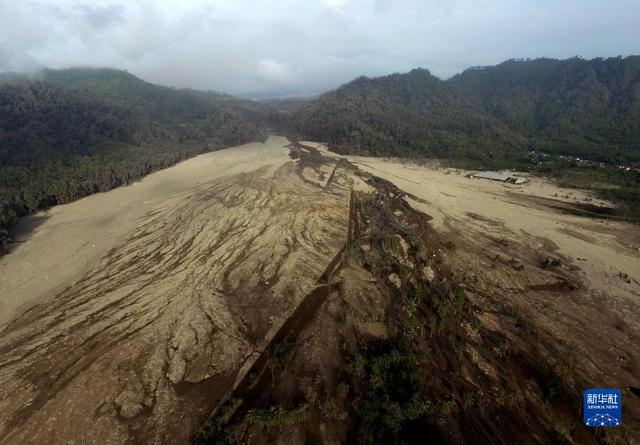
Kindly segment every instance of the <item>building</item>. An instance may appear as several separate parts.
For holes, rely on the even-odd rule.
[[[514,173],[506,172],[483,171],[472,174],[470,177],[474,179],[476,178],[494,180],[503,182],[507,182],[517,184],[521,184],[526,182],[526,178],[519,176],[512,174]]]

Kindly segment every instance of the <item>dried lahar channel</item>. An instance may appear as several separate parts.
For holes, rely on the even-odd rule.
[[[52,209],[47,219],[3,260],[0,269],[0,293],[5,325],[0,340],[0,443],[121,443],[125,442],[184,443],[203,421],[234,380],[245,360],[264,344],[308,292],[312,292],[324,270],[346,242],[350,189],[336,173],[328,186],[328,175],[320,168],[306,168],[290,158],[287,139],[272,136],[263,144],[258,143],[202,155],[150,176],[136,184]]]

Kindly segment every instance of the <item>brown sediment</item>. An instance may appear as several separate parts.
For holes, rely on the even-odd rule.
[[[6,326],[0,345],[0,411],[0,443],[32,442],[65,443],[71,440],[100,443],[109,442],[184,443],[225,393],[248,357],[269,346],[273,329],[305,307],[319,280],[345,244],[349,187],[334,178],[330,194],[312,181],[303,181],[296,172],[300,165],[288,162],[274,168],[269,165],[200,184],[192,191],[166,201],[144,215],[123,242],[109,250],[95,267],[49,301],[35,306]]]
[[[6,326],[0,341],[0,427],[0,442],[184,443],[205,424],[204,432],[220,429],[240,435],[242,443],[353,443],[368,436],[358,404],[369,395],[367,379],[354,375],[354,364],[402,339],[411,354],[402,358],[403,368],[419,375],[418,393],[430,408],[400,429],[404,441],[431,439],[435,443],[596,443],[603,438],[580,426],[580,390],[597,382],[625,388],[625,408],[632,419],[640,412],[638,364],[637,294],[638,263],[631,226],[561,214],[544,202],[530,200],[494,184],[472,183],[462,176],[364,158],[348,160],[329,154],[320,146],[293,143],[282,161],[212,178],[155,204],[140,216],[125,238],[105,251],[98,263],[48,301],[35,306]],[[268,428],[256,422],[256,414],[275,407],[300,415]],[[631,442],[638,437],[632,420],[607,439]],[[555,190],[534,180],[520,192],[551,194]],[[620,364],[613,371],[606,363]]]
[[[555,213],[555,209],[514,198],[494,184],[467,186],[466,178],[376,160],[353,157],[359,167],[375,164],[369,173],[355,172],[371,186],[370,193],[354,195],[350,202],[349,247],[332,276],[341,287],[326,297],[301,331],[285,364],[272,359],[268,383],[222,423],[212,423],[198,440],[206,443],[216,437],[237,439],[242,443],[366,443],[369,431],[362,418],[373,415],[369,404],[364,417],[357,406],[381,381],[369,381],[367,375],[354,374],[353,367],[395,341],[409,318],[416,327],[408,336],[410,348],[416,359],[403,358],[404,370],[414,367],[421,383],[417,391],[427,407],[422,415],[408,423],[398,419],[397,434],[409,444],[427,440],[433,443],[559,443],[590,444],[615,441],[632,442],[638,439],[635,420],[618,430],[595,433],[581,425],[581,391],[601,380],[614,387],[624,387],[629,412],[640,413],[640,405],[632,388],[637,389],[638,330],[634,325],[634,284],[608,274],[612,264],[625,264],[632,275],[638,274],[638,258],[633,256],[625,263],[614,258],[621,235],[627,244],[638,237],[622,234],[634,226],[611,226]],[[591,260],[575,265],[576,257],[591,256],[601,251],[609,262],[606,269]],[[584,236],[576,237],[566,230],[568,226],[579,227]],[[402,406],[392,398],[379,406]],[[553,194],[553,188],[543,184],[541,191]],[[603,301],[615,302],[615,307],[606,307]],[[614,371],[608,363],[621,363]],[[449,207],[436,194],[448,199]],[[534,177],[530,187],[539,186]]]

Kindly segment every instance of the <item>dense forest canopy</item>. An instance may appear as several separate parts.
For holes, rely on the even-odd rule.
[[[15,75],[5,76],[0,82],[0,247],[4,244],[17,217],[56,204],[70,202],[86,195],[128,183],[151,172],[212,148],[240,144],[260,138],[267,114],[263,105],[218,94],[168,88],[147,83],[128,73],[109,69],[71,69],[57,71],[45,70],[37,81]]]
[[[491,67],[470,69],[446,81],[440,80],[423,69],[371,79],[362,77],[324,95],[282,120],[291,132],[327,141],[342,151],[364,150],[372,154],[407,154],[465,160],[474,160],[497,165],[511,163],[524,155],[529,149],[580,156],[598,161],[640,164],[640,56],[622,58],[585,60],[577,58],[562,61],[553,59],[513,60]]]
[[[626,162],[640,165],[640,56],[635,57],[586,60],[575,58],[567,60],[539,59],[527,61],[508,61],[496,66],[479,69],[470,69],[446,82],[491,116],[498,119],[512,130],[526,137],[532,147],[544,151],[585,157],[596,161],[613,162]]]
[[[375,79],[361,77],[325,95],[298,111],[292,118],[291,126],[294,132],[316,139],[326,141],[339,151],[358,150],[376,155],[385,154],[403,155],[417,152],[433,157],[467,157],[481,161],[504,151],[514,151],[524,145],[524,140],[497,120],[487,115],[477,106],[458,93],[446,83],[431,75],[427,70],[417,69],[407,74],[396,74]]]
[[[229,137],[233,139],[233,135],[221,134],[220,130],[227,120],[243,125],[262,127],[265,122],[265,107],[256,102],[241,100],[221,93],[205,92],[188,89],[176,89],[152,84],[144,81],[127,72],[110,69],[77,68],[68,70],[44,70],[42,75],[45,82],[86,94],[95,94],[107,100],[124,105],[136,113],[137,117],[146,121],[160,124],[175,135],[188,139]],[[231,130],[230,126],[225,131]]]

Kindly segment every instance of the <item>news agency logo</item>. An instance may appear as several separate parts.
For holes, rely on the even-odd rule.
[[[588,389],[584,391],[584,413],[583,418],[584,422],[587,426],[598,427],[604,427],[619,426],[622,422],[622,400],[621,391],[616,389]]]

